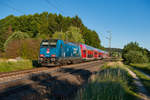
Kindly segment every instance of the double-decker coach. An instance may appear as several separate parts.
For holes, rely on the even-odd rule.
[[[94,60],[101,59],[105,57],[106,57],[105,52],[99,49],[83,44],[80,44],[81,52],[81,56],[84,61]],[[105,55],[105,56],[104,57],[104,55]]]
[[[80,44],[81,52],[81,56],[82,60],[86,61],[91,60],[93,60],[94,54],[94,48],[90,46],[84,44]]]

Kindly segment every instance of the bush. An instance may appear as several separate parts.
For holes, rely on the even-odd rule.
[[[9,43],[5,52],[5,57],[8,58],[12,58],[21,57],[25,59],[29,59],[34,60],[38,58],[40,45],[41,39],[36,39],[30,38],[32,39],[17,40],[15,40]]]
[[[125,63],[129,64],[132,63],[147,63],[149,60],[147,56],[145,55],[143,55],[143,53],[139,51],[134,51],[132,50],[130,51],[125,54],[124,55],[124,59]]]
[[[32,61],[28,60],[20,60],[22,61],[12,62],[6,61],[0,62],[0,72],[7,72],[21,70],[28,69],[32,69],[33,67],[32,65]]]

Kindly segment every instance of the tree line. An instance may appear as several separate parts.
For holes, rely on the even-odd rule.
[[[39,14],[37,13],[36,13],[32,15],[26,15],[18,16],[10,15],[0,20],[0,51],[4,51],[3,52],[8,49],[8,44],[13,40],[25,39],[27,38],[34,39],[38,38],[43,39],[57,38],[65,40],[72,42],[79,42],[84,43],[91,46],[98,48],[102,48],[100,39],[96,31],[89,29],[84,25],[81,19],[77,16],[71,17],[67,16],[63,16],[60,14],[54,14],[46,12],[44,12]]]
[[[60,13],[59,15],[46,12],[44,12],[40,14],[36,13],[33,15],[29,15],[15,16],[11,15],[6,17],[6,18],[0,20],[0,49],[3,50],[4,48],[4,44],[8,37],[15,32],[19,31],[20,33],[23,32],[29,35],[30,38],[34,38],[39,37],[43,38],[47,37],[51,38],[55,32],[67,32],[68,28],[72,26],[78,28],[79,28],[79,32],[84,40],[85,44],[87,44],[95,47],[100,48],[100,40],[97,33],[94,31],[89,29],[83,24],[81,19],[77,16],[73,17],[72,18],[68,16],[69,17],[62,16]]]

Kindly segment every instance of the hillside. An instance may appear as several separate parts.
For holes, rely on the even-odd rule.
[[[35,48],[35,45],[29,47],[27,43],[30,41],[37,41],[37,43],[33,43],[33,44],[37,44],[42,39],[57,38],[64,39],[60,37],[60,34],[65,34],[65,39],[66,41],[66,32],[67,34],[67,41],[71,41],[80,42],[80,40],[83,42],[81,43],[84,43],[92,46],[97,48],[101,48],[101,42],[99,38],[97,33],[93,30],[89,29],[83,24],[81,19],[77,16],[72,17],[66,16],[62,16],[60,13],[59,15],[46,12],[44,12],[39,14],[37,13],[36,13],[32,15],[28,15],[16,16],[10,15],[5,18],[0,20],[0,51],[4,53],[7,52],[6,54],[2,54],[8,57],[7,55],[12,53],[17,55],[14,56],[14,55],[11,57],[21,56],[22,54],[22,52],[18,51],[23,49],[25,53],[26,52],[28,52],[22,48],[24,48],[28,49],[29,48]],[[79,37],[81,39],[77,41],[75,41],[77,37],[78,35]],[[24,41],[22,40],[29,41],[25,43],[24,42]],[[21,40],[23,42],[18,42]],[[16,49],[13,48],[16,47]],[[22,55],[26,55],[26,53],[25,54]],[[19,44],[22,43],[24,44]],[[12,52],[14,51],[15,53]]]

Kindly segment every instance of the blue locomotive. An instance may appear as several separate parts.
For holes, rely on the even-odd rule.
[[[52,39],[48,40],[42,40],[40,47],[39,61],[38,59],[39,64],[43,65],[41,66],[48,65],[63,65],[69,63],[74,63],[76,61],[81,61],[81,52],[80,47],[79,45],[74,43],[68,42],[62,40],[56,39]]]

